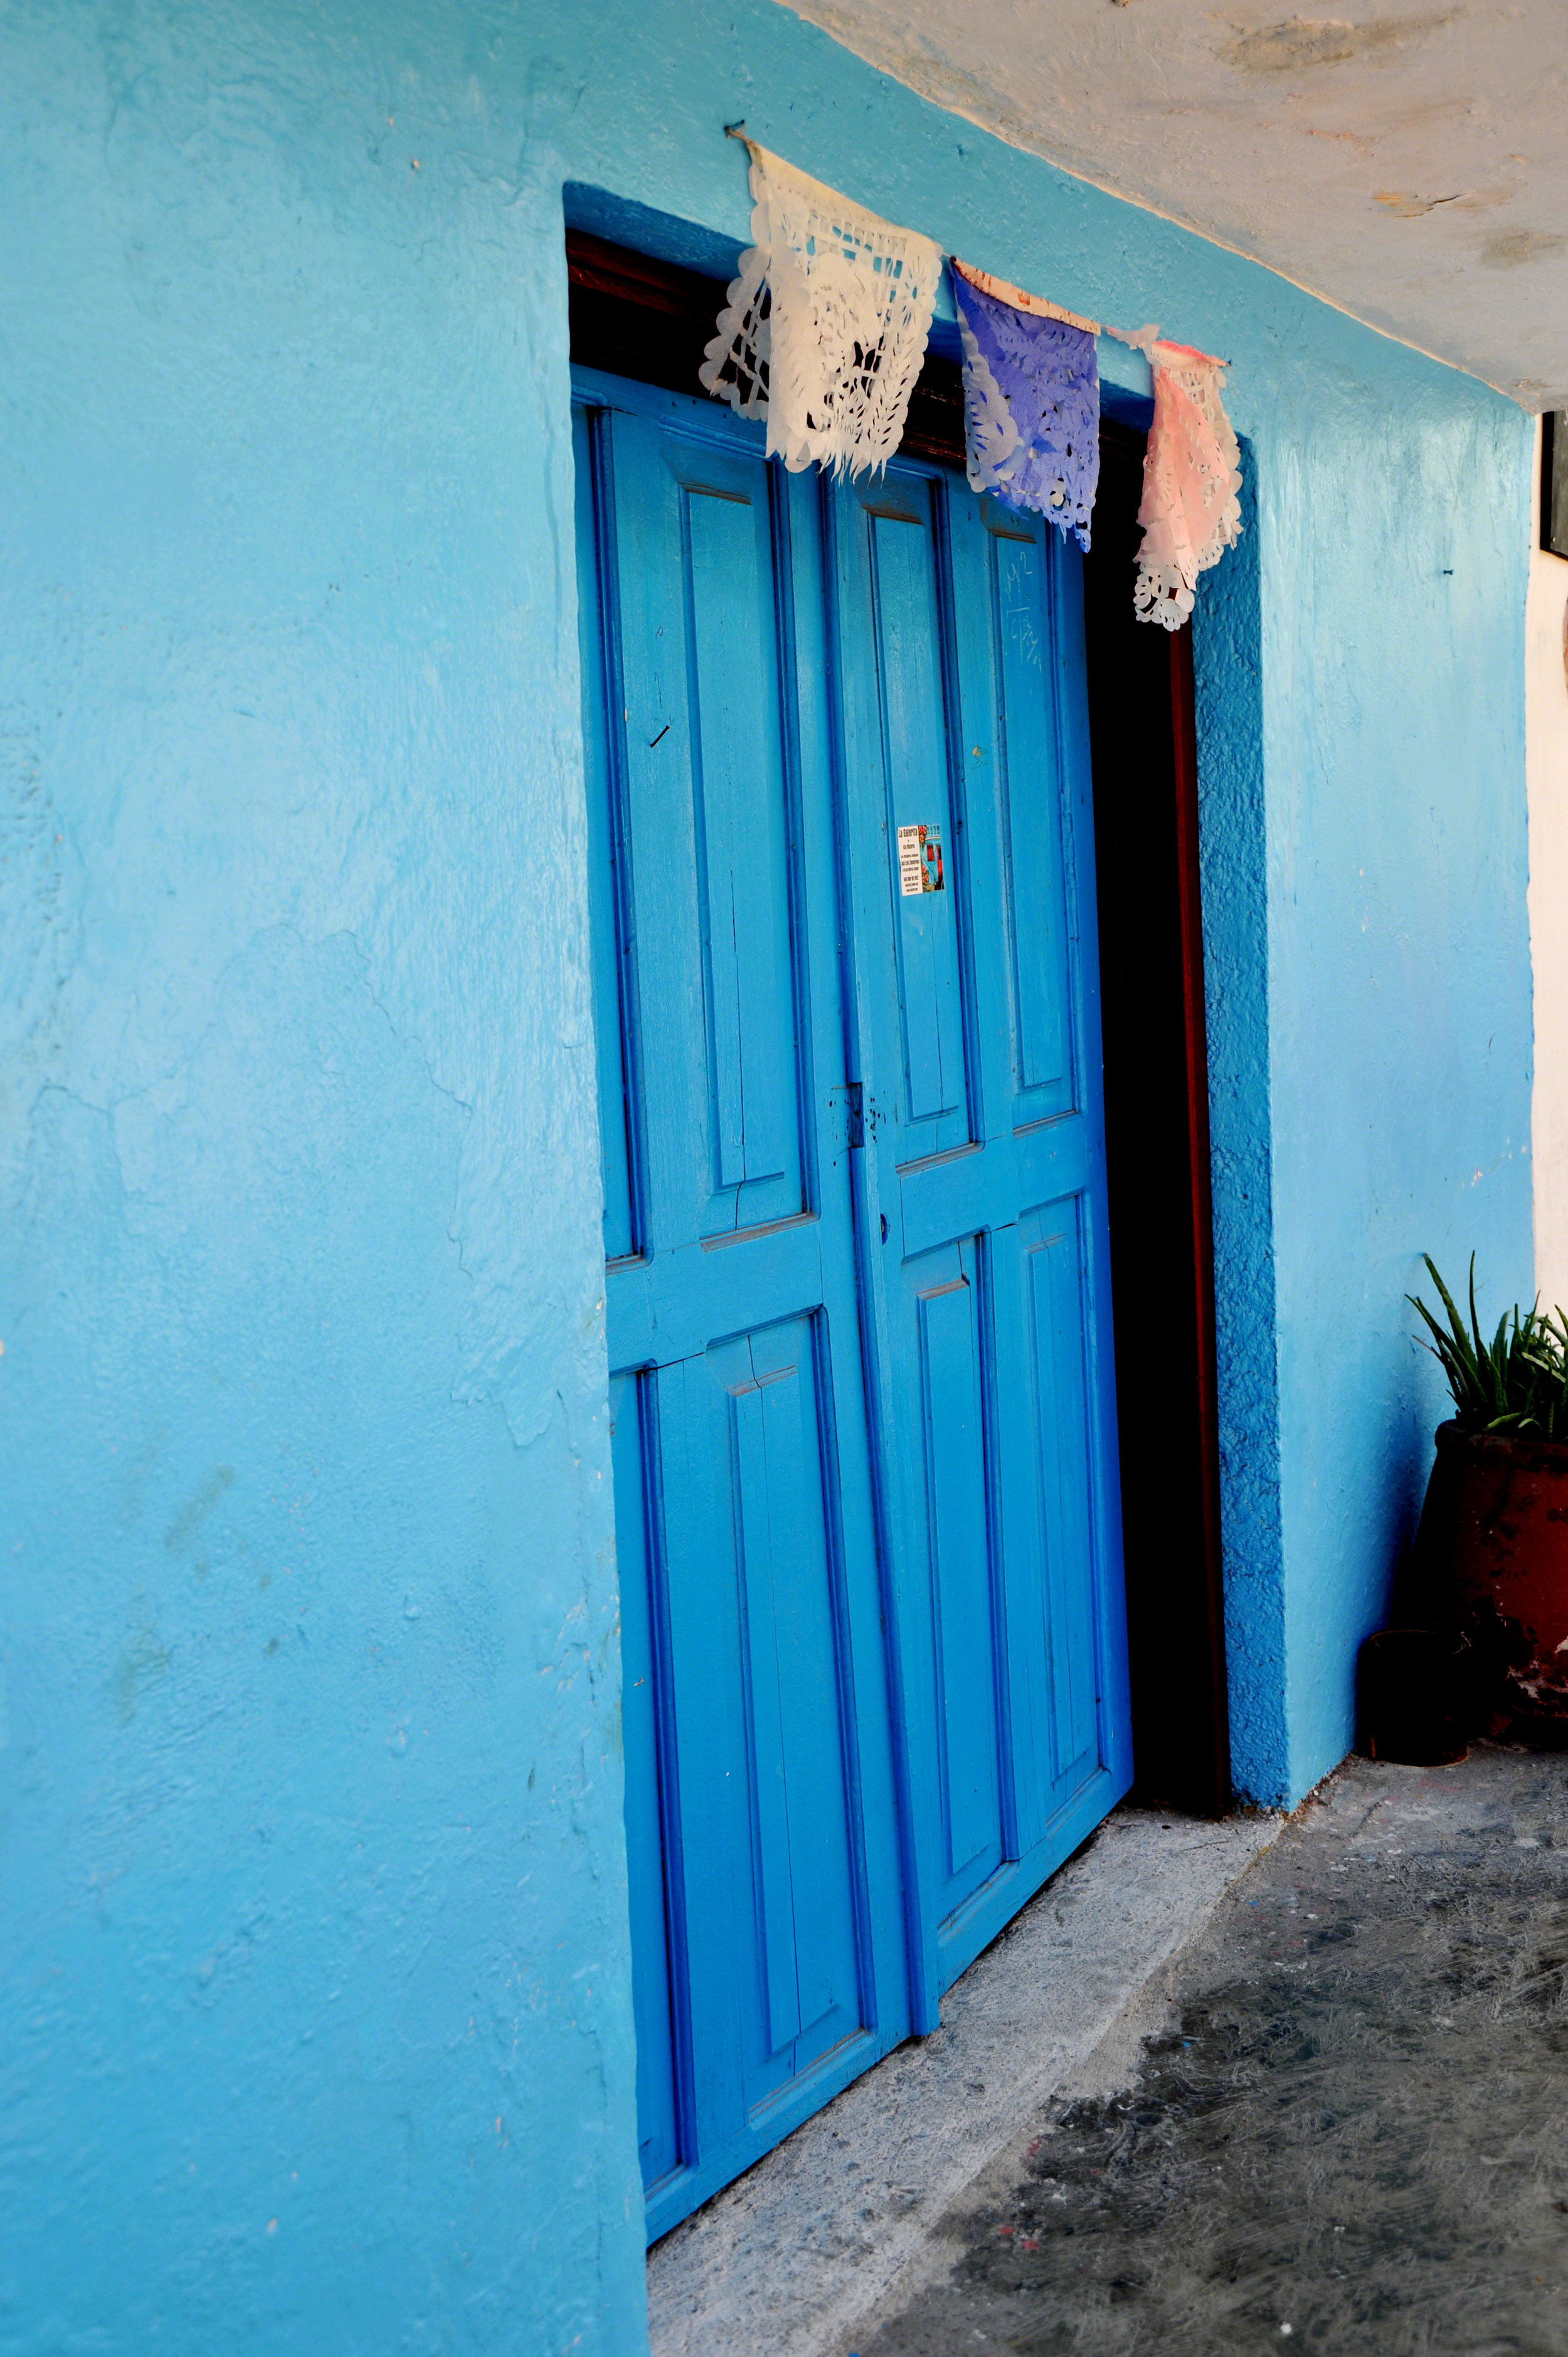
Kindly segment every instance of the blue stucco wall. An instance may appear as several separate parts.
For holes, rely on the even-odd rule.
[[[571,540],[563,185],[650,208],[650,240],[696,257],[746,230],[743,156],[719,132],[732,119],[878,208],[1072,304],[1227,350],[1255,501],[1248,542],[1207,585],[1197,633],[1234,1746],[1240,1785],[1263,1800],[1299,1794],[1349,1741],[1349,1663],[1415,1508],[1437,1402],[1400,1302],[1422,1247],[1528,1293],[1530,1021],[1521,708],[1529,424],[1490,393],[1369,334],[1258,270],[943,117],[764,0],[455,5],[455,0],[12,0],[0,117],[0,1560],[5,1570],[0,1811],[0,2352],[565,2352],[633,2357],[641,2318]]]
[[[1287,1752],[1282,1793],[1298,1797],[1349,1747],[1353,1646],[1382,1616],[1390,1572],[1414,1525],[1444,1394],[1434,1363],[1404,1338],[1398,1296],[1430,1286],[1414,1255],[1426,1249],[1455,1286],[1474,1248],[1489,1314],[1532,1290],[1529,1110],[1531,1029],[1525,907],[1523,576],[1528,555],[1531,420],[1411,363],[1364,396],[1337,370],[1296,389],[1297,442],[1261,472],[1273,1180]],[[1363,436],[1375,455],[1380,492],[1369,511],[1353,453]]]
[[[8,1707],[0,2017],[0,2349],[54,2352],[634,2351],[642,2298],[617,1736],[618,1717],[575,663],[570,454],[565,328],[553,94],[509,85],[495,145],[476,156],[463,38],[412,45],[385,11],[59,7],[9,15],[0,650],[4,883],[3,1527]]]

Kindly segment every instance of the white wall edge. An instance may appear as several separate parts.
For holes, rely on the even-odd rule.
[[[1535,1282],[1544,1304],[1568,1303],[1568,560],[1543,551],[1540,544],[1542,430],[1537,418],[1530,517],[1531,550],[1526,618],[1526,757],[1529,828],[1529,913],[1533,985],[1534,1054],[1531,1125]]]

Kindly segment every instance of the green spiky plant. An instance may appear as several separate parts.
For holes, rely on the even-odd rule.
[[[1407,1296],[1434,1338],[1428,1346],[1443,1366],[1453,1395],[1456,1421],[1465,1431],[1553,1440],[1568,1439],[1568,1324],[1562,1310],[1542,1314],[1538,1301],[1522,1316],[1517,1304],[1503,1315],[1489,1343],[1482,1334],[1475,1304],[1475,1254],[1470,1263],[1468,1329],[1430,1255],[1422,1255],[1447,1314],[1446,1329],[1418,1297]]]

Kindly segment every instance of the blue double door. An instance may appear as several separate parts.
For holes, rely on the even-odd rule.
[[[788,475],[763,457],[758,431],[707,402],[581,372],[576,388],[579,584],[585,703],[639,2116],[650,2238],[668,2229],[905,2036],[936,2026],[940,1995],[1128,1787],[1131,1761],[1116,1479],[1079,560],[1039,523],[975,497],[951,470],[899,460],[869,487]]]

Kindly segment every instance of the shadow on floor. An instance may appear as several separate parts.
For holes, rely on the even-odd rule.
[[[1168,1978],[1219,1900],[1282,1828],[1281,1818],[1235,1817],[1219,1824],[1123,1805],[943,1996],[940,2029],[897,2050],[649,2253],[650,2357],[842,2357],[859,2323],[899,2285],[906,2303],[920,2284],[944,2274],[954,2253],[940,2237],[943,2219],[968,2200],[982,2173],[1012,2150],[1049,2099],[1094,2058],[1106,2088],[1126,2083],[1145,2013],[1159,2026]]]
[[[1031,2133],[942,2222],[951,2270],[900,2304],[895,2284],[875,2324],[842,2345],[873,2357],[1206,2357],[1290,2346],[1361,2357],[1555,2357],[1568,2339],[1568,1760],[1481,1748],[1459,1767],[1423,1770],[1349,1761],[1219,1903],[1122,2093],[1045,2106]]]

